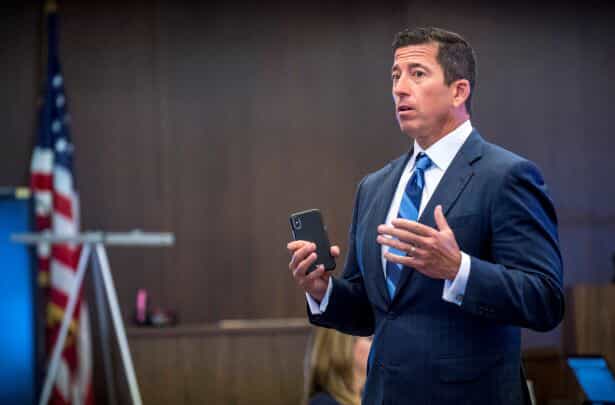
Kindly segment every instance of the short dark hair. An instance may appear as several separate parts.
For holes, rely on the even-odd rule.
[[[456,33],[442,29],[433,27],[421,27],[410,30],[406,29],[396,34],[393,43],[393,53],[399,48],[411,45],[419,45],[429,43],[436,43],[438,47],[437,61],[443,69],[445,84],[450,85],[453,81],[461,79],[467,79],[470,84],[470,94],[465,104],[468,114],[471,114],[472,105],[471,101],[475,86],[477,72],[476,71],[476,60],[474,52],[469,43],[460,35]]]

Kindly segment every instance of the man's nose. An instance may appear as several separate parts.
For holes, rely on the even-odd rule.
[[[402,77],[400,77],[393,85],[393,95],[398,97],[403,96],[407,96],[411,94],[411,90],[409,85],[407,81]]]

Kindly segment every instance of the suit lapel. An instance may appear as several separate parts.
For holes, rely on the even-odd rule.
[[[393,198],[400,178],[410,156],[412,156],[412,149],[406,156],[398,159],[390,163],[390,168],[388,172],[383,175],[384,179],[375,196],[372,211],[368,216],[369,219],[366,230],[365,246],[366,256],[366,267],[369,273],[369,276],[385,302],[387,306],[391,303],[388,291],[386,287],[386,282],[382,265],[381,247],[376,240],[378,234],[377,229],[378,225],[384,224]]]
[[[480,157],[482,153],[482,143],[484,142],[476,130],[472,132],[451,163],[441,180],[421,215],[419,222],[432,227],[436,226],[433,213],[437,205],[442,205],[444,216],[448,213],[461,194],[473,174],[472,163]]]
[[[470,180],[473,174],[472,163],[478,159],[482,153],[482,144],[484,142],[476,130],[473,131],[460,149],[443,176],[425,208],[422,212],[418,222],[434,228],[436,228],[435,220],[433,213],[437,205],[442,205],[444,215],[446,215],[454,205]],[[400,280],[395,297],[398,297],[401,290],[416,271],[403,271]]]

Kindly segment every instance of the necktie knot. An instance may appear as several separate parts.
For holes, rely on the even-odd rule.
[[[415,170],[419,170],[423,172],[431,167],[433,163],[431,159],[424,153],[420,152],[417,156],[415,163]]]

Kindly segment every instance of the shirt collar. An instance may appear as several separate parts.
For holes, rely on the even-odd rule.
[[[466,121],[425,150],[421,148],[419,144],[414,140],[414,145],[413,162],[418,154],[418,153],[423,152],[432,160],[433,164],[443,171],[446,171],[448,167],[461,147],[473,130],[470,120],[466,120]]]

